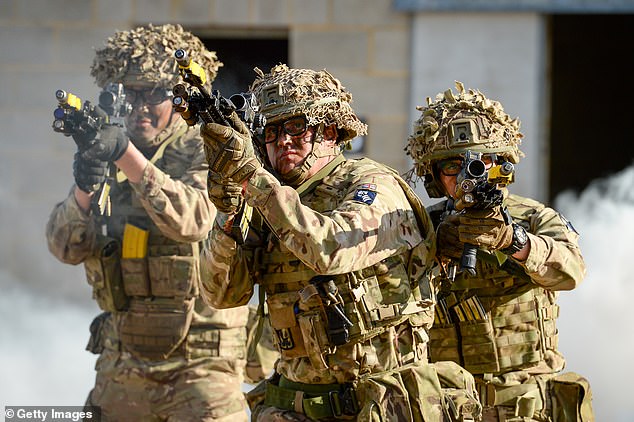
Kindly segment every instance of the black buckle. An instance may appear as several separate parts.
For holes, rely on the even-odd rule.
[[[353,387],[344,387],[342,391],[332,391],[328,392],[329,404],[334,417],[347,416],[355,416],[359,411],[355,393]]]

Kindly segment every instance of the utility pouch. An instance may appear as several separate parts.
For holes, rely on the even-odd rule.
[[[126,309],[128,299],[125,294],[122,279],[120,260],[120,245],[115,239],[98,234],[96,240],[95,253],[90,257],[85,260],[85,267],[88,283],[93,287],[93,297],[97,302],[101,309],[108,312],[119,311]]]
[[[267,297],[266,301],[268,306],[270,322],[273,330],[275,344],[284,359],[290,359],[308,356],[304,344],[300,327],[296,318],[296,309],[299,313],[298,305],[299,297],[299,292],[286,292],[284,293],[278,293]]]
[[[147,258],[123,258],[121,261],[121,271],[124,284],[125,292],[128,296],[134,296],[147,297],[151,296],[150,284],[148,272],[148,265]]]
[[[592,404],[592,393],[588,380],[572,371],[555,376],[548,381],[551,396],[552,414],[552,418],[553,422],[594,422],[595,420]]]
[[[90,337],[87,345],[86,350],[94,354],[100,354],[104,351],[104,346],[103,329],[104,325],[110,317],[110,312],[103,312],[93,319],[90,325]]]
[[[482,406],[479,401],[475,381],[473,375],[453,361],[442,361],[433,364],[437,372],[442,389],[443,403],[443,407],[447,420],[459,422],[480,420],[482,413]]]
[[[326,370],[328,367],[325,357],[330,351],[328,344],[328,339],[326,333],[324,321],[319,310],[300,313],[298,316],[298,322],[303,339],[305,349],[313,367],[318,370]]]
[[[350,328],[354,325],[344,312],[344,304],[333,279],[326,276],[316,276],[311,279],[311,284],[314,285],[321,298],[320,307],[324,310],[326,317],[326,331],[330,345],[340,346],[348,343],[350,336]],[[307,290],[310,288],[306,288],[302,290]]]
[[[153,360],[167,359],[183,342],[186,338],[192,321],[194,306],[194,299],[186,300],[173,300],[161,298],[155,298],[151,300],[132,300],[127,312],[120,314],[118,323],[120,338],[123,349],[138,357]]]
[[[148,256],[148,271],[151,282],[151,291],[154,296],[165,297],[191,297],[196,293],[193,286],[197,286],[198,277],[197,264],[197,259],[190,256]]]
[[[462,338],[462,350],[465,369],[472,373],[495,373],[500,371],[500,367],[498,359],[498,355],[493,328],[491,321],[488,319],[479,321],[460,321],[459,326],[460,334]]]
[[[356,396],[361,407],[357,420],[361,421],[378,420],[392,420],[398,414],[400,420],[421,422],[426,421],[443,421],[442,394],[439,379],[434,366],[424,363],[416,363],[388,371],[361,376],[356,384]]]

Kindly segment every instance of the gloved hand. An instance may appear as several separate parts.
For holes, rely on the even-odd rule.
[[[458,259],[462,256],[464,245],[459,238],[459,232],[460,216],[453,214],[446,217],[439,225],[437,229],[437,250],[439,255],[446,257]]]
[[[128,138],[121,127],[116,125],[104,125],[99,132],[96,138],[87,149],[82,150],[83,155],[87,158],[98,159],[105,161],[113,162],[119,159],[127,149],[129,142]]]
[[[84,150],[90,146],[92,141],[94,140],[98,133],[97,131],[93,129],[86,125],[82,125],[83,130],[79,130],[72,134],[73,139],[80,150]],[[102,109],[98,106],[95,106],[93,110],[93,117],[97,119],[107,119],[107,113]]]
[[[76,152],[74,156],[73,171],[75,182],[78,188],[87,193],[95,192],[105,180],[108,166],[108,163],[102,160],[86,158],[81,152]]]
[[[201,127],[201,132],[205,145],[205,151],[210,171],[241,185],[250,178],[261,165],[256,156],[248,129],[235,112],[229,118],[232,128],[220,124],[212,123],[206,124]]]
[[[218,175],[210,171],[208,174],[208,196],[211,201],[220,212],[227,214],[235,214],[241,209],[244,198],[242,194],[242,187],[234,182],[222,178]]]
[[[510,216],[505,218],[504,210],[500,205],[493,208],[481,210],[468,209],[460,215],[459,238],[461,242],[471,244],[491,250],[499,250],[504,249],[510,246],[513,240],[513,228]]]

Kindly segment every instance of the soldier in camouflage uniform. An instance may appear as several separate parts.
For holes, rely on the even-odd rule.
[[[50,251],[62,262],[73,264],[84,263],[94,297],[105,312],[92,325],[91,350],[100,354],[96,364],[96,382],[86,404],[100,407],[105,421],[247,421],[246,404],[241,388],[245,359],[247,306],[220,311],[208,307],[199,296],[199,251],[212,226],[216,212],[207,195],[206,185],[207,169],[201,139],[171,108],[171,88],[179,79],[172,51],[186,46],[192,57],[204,66],[213,78],[220,64],[214,52],[207,51],[199,39],[178,25],[150,26],[118,32],[97,50],[91,72],[100,88],[111,82],[122,83],[133,111],[125,119],[125,131],[116,127],[106,127],[98,134],[94,147],[76,154],[74,166],[75,184],[68,198],[54,208],[47,226],[47,238]],[[118,169],[116,181],[110,192],[111,214],[100,218],[90,212],[93,185],[102,182],[107,162],[114,162]]]
[[[467,91],[457,82],[458,96],[449,90],[432,101],[428,99],[410,137],[407,150],[414,160],[416,174],[423,178],[428,195],[433,198],[450,198],[428,208],[437,231],[437,249],[440,263],[439,276],[442,280],[433,328],[430,334],[430,356],[432,360],[455,360],[475,375],[486,421],[593,421],[590,387],[585,379],[573,373],[560,374],[566,361],[557,349],[558,332],[555,325],[559,310],[556,300],[560,290],[572,290],[583,279],[586,269],[578,244],[578,235],[571,223],[556,211],[534,200],[511,194],[503,186],[502,205],[480,209],[465,207],[461,213],[456,211],[461,198],[456,179],[463,166],[466,154],[479,154],[488,169],[506,162],[517,163],[521,157],[519,121],[510,119],[499,102],[487,99],[480,91]],[[456,260],[461,258],[465,243],[478,246],[475,276],[463,271],[453,276]],[[512,219],[504,218],[505,207]]]
[[[427,363],[427,331],[432,321],[434,297],[426,275],[434,255],[434,231],[420,200],[394,170],[368,159],[346,160],[341,151],[353,137],[366,134],[366,125],[359,120],[350,106],[351,95],[331,73],[277,65],[267,75],[257,69],[258,77],[250,89],[257,97],[267,123],[257,143],[263,152],[264,166],[256,158],[248,131],[233,115],[233,128],[210,123],[201,128],[211,172],[216,172],[243,186],[246,203],[255,209],[250,232],[245,244],[237,244],[228,230],[235,215],[218,213],[208,253],[203,253],[203,265],[208,266],[210,277],[201,279],[201,293],[211,305],[224,308],[243,305],[251,298],[257,282],[262,299],[265,293],[274,342],[281,356],[273,377],[257,387],[252,395],[253,421],[359,420],[424,421],[443,421],[443,401],[437,368]],[[478,413],[479,404],[467,393],[453,420]],[[455,373],[463,387],[469,384],[470,375],[459,368]]]

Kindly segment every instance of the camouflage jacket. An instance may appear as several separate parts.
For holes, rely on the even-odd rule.
[[[180,119],[159,135],[165,149],[151,158],[139,183],[131,183],[118,173],[118,182],[111,188],[112,215],[105,219],[107,235],[121,242],[125,224],[131,222],[148,229],[150,247],[165,248],[166,253],[180,255],[175,250],[188,250],[187,254],[191,255],[193,245],[206,238],[211,228],[216,210],[208,199],[206,188],[207,164],[204,158],[202,142],[196,131],[188,131],[185,123]],[[99,220],[79,207],[71,190],[70,195],[53,209],[46,228],[46,235],[49,249],[60,261],[74,265],[84,262],[94,254],[98,235],[101,231],[101,224]],[[202,300],[196,300],[193,316],[192,327],[200,325],[229,328],[245,326],[248,314],[246,307],[229,312],[225,311],[220,312],[208,307]]]
[[[265,222],[265,228],[253,243],[239,246],[215,224],[209,250],[202,253],[201,294],[215,307],[229,307],[247,304],[257,282],[265,290],[272,324],[279,335],[280,320],[276,324],[275,307],[288,311],[283,305],[284,300],[294,300],[296,294],[310,290],[311,279],[319,274],[332,276],[343,298],[345,312],[354,321],[350,336],[358,339],[337,347],[334,354],[326,353],[328,371],[315,369],[315,359],[283,353],[276,369],[289,379],[299,382],[320,384],[351,381],[362,371],[375,372],[393,368],[396,363],[390,345],[385,345],[388,332],[372,325],[369,333],[361,334],[357,326],[365,327],[354,305],[367,299],[367,307],[378,313],[393,305],[401,310],[414,300],[419,309],[408,319],[422,331],[419,347],[424,348],[427,336],[424,332],[431,320],[431,299],[426,272],[433,254],[434,234],[423,208],[423,222],[415,211],[393,171],[368,159],[346,161],[340,156],[297,189],[281,185],[273,175],[261,168],[250,180],[246,192],[247,202],[257,210]],[[360,294],[363,277],[374,280],[376,291],[370,288],[366,295]],[[296,329],[305,310],[301,304],[292,321],[281,321]],[[385,326],[396,315],[384,315]],[[277,337],[278,348],[285,349]],[[357,280],[359,291],[353,291]]]
[[[552,373],[562,370],[565,361],[557,349],[557,336],[556,319],[560,311],[556,301],[559,290],[571,290],[579,284],[585,275],[586,269],[578,244],[578,235],[569,221],[553,209],[533,200],[510,194],[505,203],[515,223],[524,227],[528,234],[531,249],[527,259],[523,263],[502,254],[479,250],[475,276],[471,277],[464,273],[458,273],[454,281],[443,280],[435,320],[431,333],[430,353],[433,361],[454,360],[474,374],[507,374],[514,371],[521,373]],[[448,203],[444,201],[427,208],[436,226]],[[516,374],[520,379],[526,376]]]

